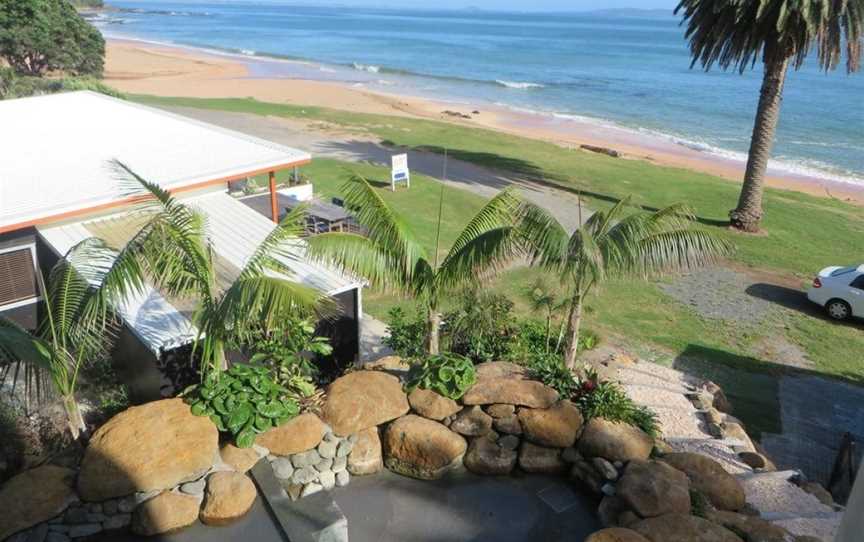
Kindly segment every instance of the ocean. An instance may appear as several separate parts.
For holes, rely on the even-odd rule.
[[[253,62],[252,76],[333,80],[392,93],[474,103],[486,103],[568,119],[601,123],[661,138],[695,149],[742,161],[746,157],[761,81],[761,67],[744,73],[691,69],[689,53],[678,18],[670,12],[609,11],[586,13],[521,13],[472,10],[447,11],[295,6],[280,3],[124,1],[109,1],[120,10],[101,13],[94,21],[106,36],[142,39],[162,43],[197,47],[255,58],[272,57],[300,62]],[[778,170],[864,185],[864,73],[847,76],[843,68],[828,74],[819,71],[814,55],[800,71],[789,73],[772,166]]]

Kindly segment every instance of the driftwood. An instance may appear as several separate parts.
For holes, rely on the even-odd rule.
[[[592,145],[587,144],[582,144],[579,148],[593,152],[603,154],[615,158],[621,157],[621,153],[618,151],[610,148]]]

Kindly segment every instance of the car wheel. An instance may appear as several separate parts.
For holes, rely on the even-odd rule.
[[[846,302],[839,299],[833,299],[826,304],[826,311],[830,318],[840,321],[848,319],[851,315],[851,306]]]

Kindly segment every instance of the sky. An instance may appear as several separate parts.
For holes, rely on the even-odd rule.
[[[436,8],[449,9],[476,8],[494,10],[537,11],[580,11],[623,8],[650,9],[667,9],[671,11],[677,4],[679,0],[437,0],[433,3]],[[429,0],[320,0],[263,0],[215,0],[220,2],[291,3],[310,5],[318,4],[323,5],[340,5],[372,7],[430,8]],[[149,0],[156,3],[160,0]],[[203,2],[208,0],[196,0]]]

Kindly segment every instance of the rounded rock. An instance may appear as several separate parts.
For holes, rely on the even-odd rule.
[[[225,525],[233,522],[245,515],[252,508],[257,496],[257,490],[251,479],[244,474],[233,472],[218,472],[208,476],[203,508],[202,506],[200,513],[200,520],[207,525]]]
[[[322,409],[324,418],[330,425],[337,436],[346,436],[400,417],[409,411],[409,403],[398,378],[378,371],[356,371],[336,379],[327,389],[327,398]]]
[[[199,498],[165,491],[135,508],[132,518],[132,531],[138,535],[149,536],[174,532],[192,524],[198,519],[200,502]]]
[[[193,415],[182,399],[168,399],[130,408],[112,418],[95,432],[84,455],[78,479],[78,492],[85,501],[101,501],[138,492],[156,491],[171,488],[183,482],[199,478],[211,468],[218,451],[218,431],[209,418]]]
[[[598,531],[590,535],[584,542],[650,542],[646,538],[637,532],[629,529],[616,527],[614,528],[609,528]]]
[[[438,479],[448,470],[460,464],[467,447],[466,440],[440,423],[415,415],[406,415],[387,426],[384,440],[385,466],[396,473],[421,479]]]

